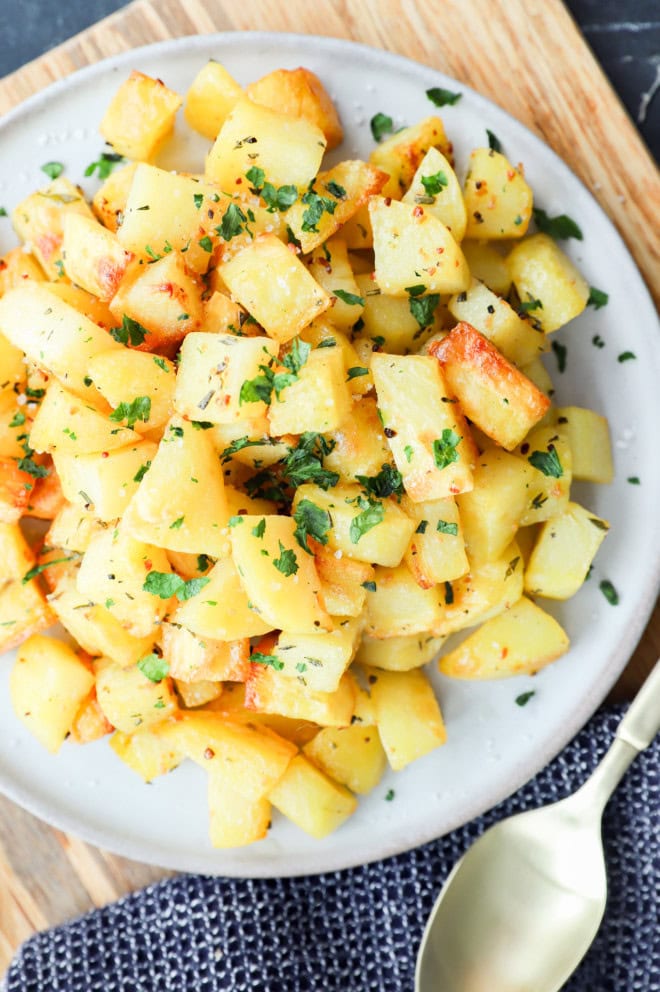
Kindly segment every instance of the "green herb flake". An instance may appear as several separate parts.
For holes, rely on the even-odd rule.
[[[352,367],[347,370],[347,382],[355,378],[367,375],[369,374],[369,369],[364,367],[356,366],[357,367]]]
[[[118,328],[111,328],[109,332],[112,337],[121,344],[128,345],[135,347],[142,345],[149,332],[140,323],[124,314],[122,320],[122,325]]]
[[[280,556],[273,560],[274,567],[286,577],[296,574],[299,568],[295,552],[291,549],[286,549],[280,540],[278,542],[279,546]]]
[[[204,195],[201,193],[194,193],[193,196],[194,205],[198,210],[202,207],[204,199]]]
[[[340,289],[333,289],[331,291],[333,295],[343,302],[349,305],[360,306],[364,307],[365,301],[363,297]]]
[[[96,172],[99,180],[104,181],[108,178],[116,166],[123,162],[124,158],[121,154],[115,153],[101,152],[98,159],[87,166],[84,172],[84,177],[90,177]]]
[[[245,518],[241,515],[234,515],[229,518],[228,525],[230,528],[234,528],[236,526],[243,524]]]
[[[26,419],[25,415],[21,410],[17,410],[14,414],[9,424],[9,428],[16,428],[21,426],[25,424]]]
[[[610,296],[605,292],[598,289],[592,286],[589,291],[589,296],[586,304],[592,306],[597,310],[607,305]]]
[[[326,490],[336,485],[339,480],[339,475],[324,468],[323,463],[324,457],[330,453],[334,445],[321,435],[313,432],[304,432],[300,437],[296,447],[290,448],[284,462],[284,473],[290,485],[296,488],[306,482],[312,482]]]
[[[424,519],[419,522],[419,523],[414,533],[423,534],[426,532],[428,525],[428,520]]]
[[[382,499],[395,495],[399,497],[403,496],[404,492],[402,477],[398,470],[394,467],[388,464],[383,464],[379,473],[375,476],[370,476],[356,475],[356,478],[363,488],[367,496]]]
[[[489,129],[487,127],[486,132],[488,139],[488,147],[492,150],[501,154],[502,150],[502,146],[500,141],[496,135]]]
[[[133,478],[133,482],[140,483],[151,466],[151,460],[149,460],[140,467]]]
[[[601,335],[595,334],[592,339],[592,344],[597,348],[601,349],[605,347],[605,341],[599,336]]]
[[[276,211],[284,212],[290,208],[296,201],[298,197],[298,191],[295,185],[286,185],[276,188],[272,183],[266,182],[261,191],[261,195],[267,205],[268,211],[272,213]]]
[[[186,581],[175,573],[169,573],[153,571],[149,572],[143,585],[143,590],[166,600],[171,599],[174,595],[181,602],[186,601],[199,593],[210,580],[205,577],[197,578]]]
[[[434,87],[426,90],[426,95],[431,102],[437,107],[452,106],[456,104],[462,97],[462,93],[458,92],[454,92],[444,88],[438,87]]]
[[[370,127],[373,138],[376,142],[380,142],[385,135],[393,132],[393,121],[391,117],[381,112],[377,112],[370,120]]]
[[[358,497],[358,505],[361,511],[351,521],[349,531],[350,541],[356,545],[365,534],[383,521],[385,513],[384,508],[382,503],[368,498]]]
[[[560,479],[563,475],[563,468],[554,445],[549,444],[546,452],[535,450],[527,459],[530,464],[546,476]]]
[[[539,309],[543,309],[543,303],[538,299],[531,298],[527,301],[520,302],[519,308],[522,312],[526,313],[534,311]]]
[[[313,190],[309,189],[301,198],[301,202],[308,208],[303,212],[302,219],[301,230],[304,232],[312,232],[319,233],[318,225],[323,213],[334,214],[337,204],[335,200],[321,196]]]
[[[37,576],[42,573],[47,569],[53,566],[64,563],[69,562],[73,560],[73,555],[52,560],[35,566],[26,572],[21,580],[21,584],[25,585]]]
[[[384,798],[385,798],[385,801],[390,802],[395,798],[395,790],[393,789],[389,789],[386,794]]]
[[[415,319],[421,329],[425,329],[432,324],[435,312],[440,301],[440,296],[437,294],[427,294],[429,295],[416,297],[412,296],[409,299],[409,309],[411,314]]]
[[[416,297],[422,295],[425,291],[427,287],[423,284],[417,284],[405,288],[405,292],[412,297]]]
[[[410,464],[412,458],[414,453],[414,449],[411,445],[407,444],[404,448],[404,453],[407,463]]]
[[[162,357],[157,356],[153,356],[153,360],[156,365],[162,370],[166,373],[169,373],[169,369],[165,361]]]
[[[640,485],[641,483],[640,478],[636,476],[632,476],[627,478],[627,482],[632,485]]]
[[[437,521],[436,529],[438,532],[452,536],[458,536],[458,524],[441,520]]]
[[[523,693],[519,695],[515,698],[515,703],[520,707],[524,707],[536,694],[535,690],[531,690]]]
[[[330,182],[324,184],[326,190],[334,197],[339,200],[343,200],[347,199],[347,192],[345,188],[333,180],[328,181]]]
[[[308,499],[302,499],[298,504],[292,517],[296,523],[294,535],[300,546],[309,554],[314,554],[306,541],[309,536],[322,545],[326,545],[328,541],[327,533],[333,524],[329,513]]]
[[[184,522],[185,516],[186,515],[182,515],[175,520],[170,524],[169,529],[175,530],[180,529]]]
[[[441,438],[433,440],[433,453],[436,466],[442,470],[458,460],[459,456],[457,448],[462,438],[449,428],[443,429]]]
[[[211,239],[209,236],[205,236],[198,241],[199,246],[206,252],[210,254],[213,249],[213,244]]]
[[[600,581],[599,588],[609,603],[614,606],[619,604],[619,595],[611,581],[607,579]]]
[[[257,525],[254,526],[251,531],[252,535],[259,539],[262,539],[264,535],[266,527],[266,522],[265,518],[262,518]]]
[[[369,592],[375,593],[377,591],[377,587],[376,582],[371,580],[368,580],[360,584],[363,588]]]
[[[116,423],[126,421],[127,427],[133,427],[137,421],[148,422],[151,412],[151,398],[147,396],[137,397],[129,403],[121,402],[113,412],[109,415],[109,419]]]
[[[454,594],[452,584],[448,581],[444,581],[444,587],[445,605],[452,605],[454,602]]]
[[[432,175],[421,177],[421,182],[427,195],[435,197],[445,188],[448,186],[448,179],[445,171],[439,171]]]
[[[265,182],[265,171],[261,168],[257,166],[252,166],[245,174],[245,176],[252,185],[251,192],[257,195],[263,187]]]
[[[556,341],[552,341],[551,348],[557,360],[558,371],[561,373],[565,372],[567,357],[567,347]]]
[[[229,204],[222,218],[221,224],[215,230],[224,240],[228,242],[243,233],[247,228],[248,218],[237,203],[233,202]]]
[[[583,240],[583,235],[581,230],[574,220],[565,214],[558,215],[554,217],[550,217],[542,208],[533,207],[533,215],[536,225],[541,232],[546,233],[556,240],[566,240],[572,238],[579,240]]]
[[[169,674],[169,665],[166,659],[155,653],[151,653],[141,658],[137,663],[137,667],[143,675],[153,683],[159,683]]]
[[[277,671],[283,670],[284,664],[276,655],[270,654],[265,654],[261,652],[255,651],[250,656],[250,661],[254,663],[263,665],[269,667],[271,667]]]
[[[42,172],[44,172],[51,180],[55,180],[61,175],[64,170],[64,165],[60,162],[54,161],[50,161],[45,163],[40,167]]]
[[[18,461],[18,469],[30,475],[34,478],[46,478],[51,472],[44,466],[35,463],[32,457],[32,451]]]
[[[8,213],[5,207],[4,206],[0,206],[0,217],[7,217]]]
[[[631,351],[625,351],[617,356],[617,360],[620,364],[630,360],[636,360],[636,355]]]

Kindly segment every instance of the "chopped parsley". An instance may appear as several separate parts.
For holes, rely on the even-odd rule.
[[[327,532],[333,524],[329,513],[308,499],[302,499],[293,514],[296,525],[294,535],[300,546],[309,554],[313,554],[307,542],[308,536],[325,546],[328,542]]]
[[[8,213],[5,207],[4,206],[0,206],[0,217],[7,217]]]
[[[292,549],[286,549],[280,539],[279,544],[280,557],[273,559],[273,566],[286,577],[293,575],[297,572],[299,567],[295,553]]]
[[[558,370],[561,373],[565,372],[567,356],[567,347],[556,341],[552,341],[551,347],[553,352],[555,355],[557,360]]]
[[[270,654],[265,654],[254,650],[250,656],[250,661],[255,663],[274,668],[276,671],[280,671],[284,668],[284,664],[276,655]]]
[[[443,429],[441,438],[433,440],[433,453],[436,466],[440,469],[444,469],[451,464],[457,461],[459,456],[457,448],[462,439],[452,428]]]
[[[410,294],[409,303],[409,308],[411,315],[415,318],[421,330],[431,325],[435,312],[440,301],[440,296],[437,294],[429,294],[425,296],[414,295]]]
[[[450,581],[444,581],[444,588],[445,604],[449,606],[454,603],[454,596],[453,587]]]
[[[331,452],[333,445],[321,435],[313,432],[305,432],[299,437],[298,445],[294,448],[290,448],[284,462],[284,474],[291,485],[296,488],[306,482],[312,482],[326,490],[336,485],[339,480],[339,474],[323,468],[323,458]]]
[[[153,360],[155,364],[165,372],[169,373],[168,367],[165,361],[162,357],[157,356],[153,356]]]
[[[137,321],[124,314],[121,327],[111,328],[109,332],[112,337],[121,344],[128,345],[135,347],[142,345],[146,337],[149,332]]]
[[[44,172],[50,179],[55,180],[61,175],[64,170],[64,165],[60,162],[54,161],[50,161],[45,163],[40,167],[42,172]]]
[[[263,517],[256,526],[252,528],[252,535],[259,539],[262,539],[264,535],[266,527],[266,521]]]
[[[599,588],[609,603],[614,606],[619,604],[619,596],[612,582],[607,579],[600,581]]]
[[[377,587],[376,582],[371,580],[367,580],[361,584],[366,591],[375,593],[377,591]]]
[[[357,366],[347,369],[347,382],[355,378],[367,375],[369,374],[369,369],[365,367]]]
[[[213,244],[211,239],[207,234],[198,241],[199,246],[206,252],[210,254],[213,249]]]
[[[630,484],[635,485],[640,485],[641,483],[640,478],[636,476],[632,476],[627,478],[627,482]]]
[[[414,533],[423,534],[426,532],[428,525],[428,520],[422,519],[419,523]]]
[[[87,166],[84,172],[84,177],[90,177],[96,172],[99,180],[103,181],[107,179],[118,164],[124,161],[124,157],[120,154],[116,153],[101,152],[98,159]]]
[[[523,693],[519,695],[515,698],[515,702],[518,706],[523,707],[527,704],[532,697],[534,697],[536,693],[534,689]]]
[[[302,196],[301,201],[307,208],[303,213],[301,228],[303,232],[312,232],[319,233],[318,225],[323,213],[334,214],[337,204],[336,200],[321,196],[312,189],[310,189]]]
[[[330,182],[324,184],[326,190],[334,197],[339,200],[343,200],[347,199],[347,192],[345,188],[333,180],[328,181]]]
[[[391,802],[394,798],[395,796],[395,790],[393,789],[389,789],[385,796],[385,801]]]
[[[522,312],[526,313],[540,309],[543,309],[543,303],[538,299],[532,298],[527,301],[520,302],[519,308]]]
[[[137,397],[130,402],[121,402],[113,412],[109,416],[109,420],[117,423],[125,420],[128,427],[133,427],[137,421],[148,422],[151,412],[151,398],[147,396]]]
[[[549,444],[546,452],[535,450],[527,459],[532,466],[543,473],[546,477],[561,478],[563,475],[563,468],[554,445]]]
[[[598,289],[592,286],[589,291],[589,296],[587,301],[587,305],[591,305],[597,310],[607,305],[610,296],[605,292]]]
[[[377,112],[371,119],[370,124],[371,133],[376,142],[380,142],[386,134],[391,134],[393,130],[393,121],[391,117],[381,112]]]
[[[247,435],[235,440],[221,452],[220,457],[223,464],[227,463],[235,453],[246,448],[256,446],[260,446],[273,443],[271,438],[267,438],[255,440],[250,440]]]
[[[486,132],[488,139],[488,147],[492,150],[501,154],[502,150],[502,146],[500,141],[496,135],[489,129],[487,127]]]
[[[151,571],[149,572],[143,585],[143,590],[148,592],[162,599],[169,599],[175,596],[181,602],[186,601],[199,593],[210,581],[207,577],[194,578],[186,581],[175,573],[171,573]]]
[[[462,97],[462,93],[458,92],[454,92],[444,88],[438,87],[434,87],[425,91],[428,98],[435,106],[440,107],[449,105],[453,107]]]
[[[617,356],[617,360],[619,363],[623,363],[627,361],[636,359],[636,355],[631,351],[625,351]]]
[[[25,415],[21,410],[17,410],[14,414],[9,424],[9,428],[16,428],[24,425],[26,420]]]
[[[222,218],[221,224],[215,228],[215,232],[228,242],[246,231],[250,233],[248,226],[248,217],[243,211],[237,203],[233,202],[229,204]]]
[[[382,499],[395,495],[399,497],[403,496],[404,492],[402,477],[398,470],[389,464],[383,464],[378,474],[372,477],[360,475],[356,475],[356,479],[361,485],[367,496]]]
[[[414,448],[410,445],[406,445],[404,448],[404,453],[407,463],[410,463],[414,453]]]
[[[149,460],[140,467],[133,478],[133,482],[140,483],[151,466],[151,460]]]
[[[599,336],[601,335],[595,334],[592,339],[592,344],[597,348],[601,349],[605,347],[605,341]]]
[[[232,515],[228,521],[228,526],[233,529],[234,527],[244,523],[244,515]]]
[[[137,663],[137,667],[144,676],[152,682],[157,683],[162,681],[169,674],[169,665],[166,659],[155,653],[151,653],[141,658]]]
[[[50,567],[63,563],[69,562],[73,560],[73,556],[67,556],[69,557],[58,558],[35,566],[26,572],[20,581],[23,586]]]
[[[185,515],[182,515],[175,520],[170,524],[169,529],[175,530],[180,529],[183,524],[185,519]]]
[[[361,306],[364,307],[365,301],[363,297],[340,289],[333,289],[331,292],[341,301],[349,305]]]
[[[311,345],[296,337],[292,343],[289,353],[283,357],[282,362],[288,372],[274,372],[271,366],[272,362],[268,366],[260,365],[261,374],[253,379],[244,381],[239,394],[239,403],[260,401],[270,404],[272,400],[272,394],[274,390],[277,399],[280,399],[282,391],[297,380],[300,369],[304,366],[311,351]]]
[[[33,451],[28,449],[29,453],[26,453],[26,455],[18,461],[18,469],[30,475],[34,478],[46,478],[50,473],[49,469],[34,462],[32,458]]]
[[[551,217],[541,208],[533,207],[533,215],[536,225],[541,232],[546,233],[556,240],[566,240],[572,238],[579,240],[583,240],[583,235],[581,230],[575,221],[567,215],[563,214]]]
[[[442,190],[448,186],[448,179],[446,173],[442,170],[432,175],[421,177],[421,182],[427,195],[434,197],[438,195]]]
[[[458,536],[458,524],[441,520],[437,520],[436,531],[453,536]]]
[[[382,503],[376,500],[359,496],[357,502],[361,512],[351,520],[349,532],[350,539],[353,544],[357,544],[363,535],[382,522],[384,518],[384,508]]]

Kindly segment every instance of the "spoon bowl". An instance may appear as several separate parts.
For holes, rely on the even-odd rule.
[[[606,906],[607,882],[600,827],[603,808],[635,756],[650,743],[660,727],[660,666],[658,662],[619,726],[614,743],[589,780],[573,796],[546,807],[516,815],[493,826],[476,841],[450,873],[437,900],[426,927],[418,955],[415,992],[557,992],[579,964],[598,931]]]

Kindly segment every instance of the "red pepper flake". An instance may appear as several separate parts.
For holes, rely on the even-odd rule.
[[[101,452],[101,457],[104,458],[108,458],[109,456],[109,452],[105,451]]]
[[[153,564],[151,560],[147,559],[146,561],[145,559],[145,567],[147,571],[149,571],[153,568]]]
[[[419,205],[415,206],[412,212],[412,216],[418,218],[423,216],[424,214],[423,208]]]
[[[386,207],[388,207],[391,205],[392,199],[392,198],[388,196],[388,197],[385,198],[384,202]]]
[[[509,651],[508,647],[503,647],[501,651],[501,658],[504,660],[508,655]]]
[[[156,288],[160,292],[167,293],[171,298],[174,293],[174,288],[172,282],[169,282],[161,284]]]
[[[208,747],[204,750],[203,755],[206,760],[210,760],[215,757],[215,753],[213,749],[209,747]]]
[[[509,169],[506,174],[509,181],[512,181],[515,177],[516,173],[514,169]]]

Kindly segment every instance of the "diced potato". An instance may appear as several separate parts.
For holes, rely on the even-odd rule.
[[[380,143],[371,153],[370,162],[387,173],[391,177],[383,189],[383,195],[399,199],[412,183],[416,171],[430,147],[438,149],[447,156],[451,156],[451,146],[446,136],[442,120],[437,116],[430,116],[417,124],[402,129]]]
[[[438,218],[448,229],[457,242],[463,241],[467,223],[467,215],[461,187],[450,163],[436,147],[430,147],[419,165],[409,188],[402,198],[404,203],[423,204],[428,212]]]
[[[191,420],[200,419],[214,423],[227,423],[250,420],[263,416],[267,405],[261,401],[241,401],[241,388],[244,382],[260,375],[259,365],[269,365],[277,356],[277,346],[267,337],[239,338],[229,334],[188,334],[182,345],[174,402],[176,410],[183,416]]]
[[[219,849],[230,848],[247,845],[262,839],[266,836],[271,823],[271,804],[267,799],[249,800],[228,785],[225,774],[212,772],[208,777],[209,831],[209,835],[212,846]]]
[[[296,524],[292,517],[245,515],[237,519],[230,532],[233,556],[243,588],[255,611],[272,627],[303,634],[332,629],[332,623],[320,601],[320,583],[315,567],[313,557],[302,550],[294,535]]]
[[[492,292],[485,284],[473,279],[468,291],[451,297],[448,306],[451,313],[459,322],[468,323],[490,340],[505,357],[518,366],[526,366],[545,350],[545,336],[540,328],[536,328],[529,321],[521,319],[509,304]]]
[[[554,599],[567,599],[576,593],[585,580],[593,560],[609,528],[609,524],[575,502],[569,502],[566,510],[543,523],[525,572],[525,591],[532,595],[539,595]]]
[[[330,321],[341,330],[348,331],[361,316],[364,307],[360,299],[359,289],[350,264],[346,244],[340,237],[328,239],[309,260],[309,269],[316,281],[329,293],[334,296],[332,308],[327,314]],[[336,289],[349,298],[343,299],[335,293]]]
[[[31,496],[25,511],[26,516],[49,521],[55,517],[65,502],[59,478],[56,472],[51,472],[47,476],[37,479],[32,491]]]
[[[266,729],[250,727],[227,719],[220,713],[199,710],[191,712],[181,712],[177,721],[167,727],[167,735],[189,757],[211,774],[221,774],[230,787],[246,798],[255,801],[265,798],[282,776],[296,751],[296,746]]]
[[[444,498],[469,490],[472,485],[472,467],[477,453],[464,420],[446,389],[440,367],[434,358],[421,356],[396,356],[385,354],[373,354],[372,365],[379,406],[390,447],[408,495],[415,501]]]
[[[424,293],[449,293],[460,292],[468,288],[470,281],[469,269],[459,246],[444,224],[422,206],[406,204],[381,196],[373,196],[369,202],[369,212],[373,230],[376,280],[382,292],[395,296],[408,296],[410,288],[424,285]]]
[[[181,682],[191,683],[203,680],[215,683],[225,680],[245,682],[250,670],[249,659],[249,640],[246,638],[230,641],[201,637],[177,623],[165,622],[162,626],[162,644],[163,656],[169,664],[170,675]]]
[[[104,715],[97,701],[95,689],[94,688],[87,698],[83,701],[76,714],[70,728],[70,739],[77,744],[90,743],[112,733],[113,728]]]
[[[357,794],[367,794],[378,784],[385,770],[386,758],[376,726],[355,725],[347,728],[324,728],[309,742],[303,748],[304,754],[328,776]]]
[[[34,451],[52,453],[57,452],[71,455],[113,450],[139,441],[139,434],[127,427],[122,427],[73,393],[53,381],[49,387],[36,415],[30,433],[30,444]]]
[[[68,733],[80,705],[94,685],[94,678],[88,667],[79,659],[71,648],[60,641],[35,634],[26,641],[20,649],[10,676],[9,686],[12,705],[17,716],[44,747],[52,753],[57,752]]]
[[[404,672],[421,667],[431,661],[438,653],[446,637],[429,636],[422,634],[415,634],[384,638],[375,638],[364,635],[355,660],[359,663],[390,671]]]
[[[340,484],[327,491],[313,484],[303,484],[297,488],[293,506],[295,512],[302,500],[309,500],[330,514],[332,524],[327,534],[329,548],[362,562],[375,563],[391,567],[398,565],[402,559],[415,525],[391,497],[370,504],[359,485]]]
[[[6,652],[20,644],[25,638],[51,626],[57,621],[36,579],[25,583],[17,580],[5,583],[0,588],[0,653]]]
[[[16,347],[20,347],[31,361],[55,376],[69,389],[78,395],[93,402],[97,392],[88,383],[88,368],[90,360],[98,353],[122,347],[109,334],[73,308],[56,297],[41,285],[25,285],[12,290],[0,299],[0,332]]]
[[[522,237],[526,233],[532,213],[533,195],[520,170],[512,166],[503,154],[489,148],[477,148],[471,154],[464,189],[464,196],[467,213],[466,237],[493,240]]]
[[[0,259],[0,297],[16,286],[22,285],[27,281],[35,281],[40,282],[45,280],[44,272],[40,266],[26,246],[19,246],[5,253]],[[4,346],[0,341],[0,354],[3,358],[2,366],[4,369]]]
[[[60,281],[56,282],[47,282],[42,285],[49,293],[66,303],[95,324],[107,331],[115,327],[115,321],[106,302],[83,289],[68,282]]]
[[[177,694],[183,706],[187,709],[194,709],[205,705],[219,699],[222,694],[223,686],[221,682],[205,681],[186,682],[180,680],[174,679],[174,686]]]
[[[177,706],[170,680],[166,678],[156,682],[146,677],[137,666],[129,668],[122,667],[107,658],[100,658],[95,663],[97,699],[104,714],[114,728],[129,734],[141,727],[146,728],[159,723],[177,711]]]
[[[128,196],[138,164],[134,162],[114,169],[95,194],[92,201],[92,207],[95,215],[104,226],[116,234],[119,229],[123,219]]]
[[[346,334],[339,331],[331,322],[327,313],[316,319],[301,332],[300,339],[310,344],[315,348],[337,348],[343,356],[344,367],[347,375],[349,369],[358,367],[361,363],[358,353]],[[365,395],[373,388],[372,376],[368,375],[353,376],[348,382],[349,391],[353,397]]]
[[[391,462],[391,452],[379,416],[375,398],[365,397],[354,401],[347,415],[335,430],[327,432],[328,440],[334,443],[332,450],[324,459],[324,466],[329,470],[338,473],[343,481],[355,482],[357,475],[376,476],[384,465]]]
[[[343,139],[343,130],[336,110],[329,95],[318,77],[308,69],[300,67],[295,69],[277,69],[249,85],[246,90],[247,96],[256,103],[270,108],[293,118],[304,118],[317,126],[323,133],[326,139],[328,152],[340,144]]]
[[[9,523],[15,523],[26,512],[35,481],[32,474],[19,468],[20,462],[18,463],[12,458],[0,457],[0,522]]]
[[[34,563],[34,556],[27,543],[17,523],[6,523],[0,522],[0,560],[2,564],[2,571],[0,575],[0,586],[9,581],[21,579]]]
[[[445,635],[473,626],[509,609],[518,601],[523,591],[523,558],[518,544],[514,540],[497,559],[472,565],[469,573],[450,583],[445,583],[444,590],[445,607],[440,625],[433,633]]]
[[[245,685],[233,682],[225,682],[223,688],[222,698],[211,704],[206,708],[222,713],[233,721],[271,729],[281,737],[291,741],[298,746],[302,746],[310,740],[319,730],[318,725],[310,721],[247,709],[245,705]]]
[[[521,458],[496,448],[491,448],[481,453],[474,474],[474,488],[468,493],[462,494],[457,499],[467,552],[472,563],[491,561],[498,558],[513,539],[530,500],[530,488],[534,483],[535,470],[528,462]]]
[[[522,302],[538,300],[541,304],[534,312],[534,316],[545,332],[549,333],[558,329],[578,315],[585,309],[589,294],[589,286],[573,263],[550,236],[540,233],[528,238],[514,247],[507,259],[510,275]]]
[[[109,530],[97,535],[90,543],[83,557],[77,580],[78,590],[94,602],[103,604],[122,625],[135,637],[146,637],[151,635],[167,611],[169,599],[162,599],[144,588],[147,577],[152,571],[156,573],[171,573],[169,563],[163,550],[136,540],[120,528],[113,531]]]
[[[375,589],[367,592],[365,633],[370,636],[380,638],[395,637],[423,633],[437,628],[441,624],[442,610],[437,587],[424,589],[419,586],[406,564],[402,564],[395,568],[376,567],[374,578]]]
[[[270,433],[276,437],[291,433],[298,434],[308,431],[324,433],[337,430],[341,423],[345,421],[351,406],[351,396],[347,383],[343,358],[340,348],[325,348],[311,351],[305,363],[297,374],[297,379],[282,391],[279,398],[274,398],[269,410]]]
[[[84,552],[95,534],[107,528],[107,524],[99,522],[91,511],[72,503],[65,503],[54,518],[46,536],[46,544],[50,546],[80,552]]]
[[[70,213],[78,213],[91,219],[93,215],[85,200],[81,189],[64,177],[59,177],[51,182],[47,187],[32,194],[18,204],[12,212],[12,223],[18,236],[25,244],[29,244],[32,252],[50,280],[56,280],[63,275],[62,242],[64,217]]]
[[[141,540],[167,549],[197,554],[204,552],[214,556],[222,555],[226,545],[224,530],[228,517],[226,507],[222,470],[214,448],[205,431],[196,429],[194,425],[175,418],[168,427],[148,470],[141,480],[124,518],[124,526],[134,536]],[[176,485],[172,487],[171,480],[176,478]]]
[[[373,581],[374,574],[373,565],[352,559],[340,553],[328,549],[315,542],[313,546],[316,568],[321,584],[321,595],[327,611],[334,617],[360,617],[366,601],[366,583]]]
[[[346,788],[330,779],[302,755],[297,755],[291,762],[285,774],[275,788],[269,793],[269,799],[275,807],[289,819],[306,832],[316,838],[321,839],[338,828],[357,808],[357,800]]]
[[[89,375],[97,389],[114,409],[128,397],[148,396],[150,400],[150,411],[146,421],[138,421],[136,427],[142,433],[165,424],[172,416],[175,381],[175,367],[173,363],[162,357],[130,349],[123,349],[99,354],[93,357],[89,364]]]
[[[91,507],[96,518],[108,522],[116,520],[123,515],[138,488],[140,477],[156,454],[157,444],[145,440],[137,443],[112,450],[88,454],[55,453],[54,460],[65,498],[80,508]]]
[[[321,726],[345,727],[350,725],[356,698],[355,682],[348,672],[343,675],[336,690],[329,693],[311,690],[298,680],[284,678],[270,666],[254,663],[246,684],[245,697],[245,708],[261,713],[278,714],[293,719],[310,721]]]
[[[132,257],[131,253],[125,250],[115,234],[105,228],[94,219],[78,213],[67,213],[64,218],[62,251],[66,275],[76,284],[103,300],[110,300],[115,293]]]
[[[507,297],[511,286],[511,278],[505,258],[492,243],[478,241],[466,240],[461,243],[461,248],[467,261],[471,273],[474,278],[483,283],[493,292],[502,297]]]
[[[525,674],[532,675],[566,652],[569,646],[569,639],[557,621],[530,600],[523,596],[511,609],[489,620],[467,638],[453,651],[440,658],[439,665],[441,673],[455,678],[470,679],[493,679]]]
[[[535,468],[529,490],[529,504],[520,522],[524,526],[544,521],[564,510],[567,506],[572,478],[572,453],[565,436],[560,428],[551,425],[536,428],[519,447],[518,452]]]
[[[152,633],[145,637],[133,637],[103,605],[92,603],[86,594],[77,590],[75,578],[67,577],[58,582],[55,592],[49,597],[49,603],[57,619],[83,649],[93,656],[106,656],[122,667],[131,667],[140,659],[153,651],[156,634]]]
[[[146,266],[136,267],[132,274],[123,281],[110,304],[110,309],[117,321],[122,323],[125,317],[135,321],[148,333],[139,347],[145,351],[176,346],[188,333],[199,330],[203,320],[202,285],[188,274],[183,255],[175,250]]]
[[[116,92],[100,124],[100,131],[105,140],[113,147],[114,151],[131,159],[151,160],[173,130],[175,117],[182,102],[182,98],[158,79],[154,79],[134,69]]]
[[[465,574],[469,568],[465,547],[464,535],[458,508],[452,498],[414,503],[407,495],[402,504],[406,512],[417,523],[404,560],[416,581],[422,588],[428,589],[439,583],[453,580]]]
[[[200,637],[229,641],[266,634],[273,626],[261,617],[243,590],[238,571],[230,557],[217,562],[206,577],[209,581],[199,593],[180,605],[172,615],[172,622],[187,628]]]
[[[482,335],[469,324],[460,322],[447,337],[431,346],[429,351],[439,361],[449,388],[458,399],[464,414],[486,434],[507,450],[514,448],[546,412],[550,404],[548,399]]]
[[[546,368],[541,359],[537,357],[536,359],[524,366],[521,370],[546,396],[551,397],[554,392],[554,387],[550,376]],[[551,415],[551,409],[544,415],[547,417]]]
[[[361,331],[361,336],[379,344],[387,353],[404,354],[417,350],[423,342],[424,329],[411,311],[410,300],[381,293],[372,274],[363,274],[356,277],[358,288],[364,303],[362,318],[364,325]],[[434,318],[429,325],[430,330],[435,327]]]
[[[245,92],[223,65],[214,59],[210,59],[196,75],[186,95],[184,114],[188,125],[211,141],[215,139],[227,116]]]
[[[143,778],[144,782],[151,782],[154,778],[168,773],[180,764],[184,757],[183,752],[175,747],[169,736],[159,733],[159,726],[149,726],[136,728],[131,734],[117,731],[110,737],[109,746],[125,764]]]
[[[286,221],[305,254],[311,252],[342,228],[340,236],[344,237],[345,225],[350,224],[352,218],[358,215],[371,196],[379,192],[387,180],[386,173],[360,160],[348,160],[338,164],[328,171],[320,173],[306,193],[292,205],[286,214]]]
[[[327,143],[322,131],[314,124],[303,118],[293,118],[277,111],[257,104],[246,97],[237,102],[226,118],[207,159],[205,174],[225,191],[239,190],[246,185],[245,175],[253,166],[264,170],[266,179],[277,187],[289,184],[305,189],[318,171]]]
[[[572,458],[572,474],[575,479],[608,484],[612,482],[614,473],[610,435],[607,419],[594,411],[574,406],[557,408],[557,424],[568,442]]]
[[[300,679],[310,690],[330,693],[337,689],[342,676],[354,657],[363,626],[361,618],[346,618],[335,621],[335,630],[313,634],[301,634],[281,633],[273,652],[283,667],[276,669],[285,677]]]
[[[247,315],[241,306],[224,293],[213,290],[208,299],[204,301],[204,317],[202,330],[206,332],[225,334],[231,333],[241,337],[245,332],[241,329]]]
[[[264,328],[270,337],[281,343],[291,340],[307,325],[331,306],[331,297],[313,278],[305,267],[275,235],[265,234],[255,238],[252,244],[220,267],[221,274],[233,296],[247,309]],[[274,284],[279,290],[273,294]]]
[[[418,669],[404,672],[396,672],[366,669],[367,679],[375,710],[377,726],[384,749],[391,767],[398,771],[446,742],[446,731],[439,706],[430,683],[425,675]]]
[[[342,225],[341,234],[342,239],[346,241],[349,250],[371,249],[373,245],[373,235],[368,208],[368,203],[364,203],[350,219],[346,223]]]

